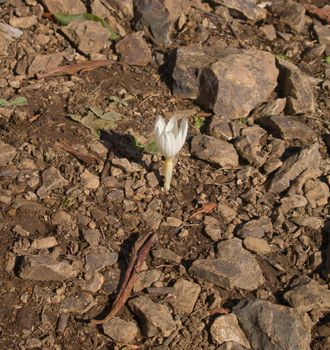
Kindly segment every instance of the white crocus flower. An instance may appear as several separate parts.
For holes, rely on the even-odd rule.
[[[164,187],[165,191],[169,191],[172,176],[173,168],[173,159],[179,152],[183,146],[187,136],[188,126],[188,122],[186,118],[182,120],[178,128],[178,123],[176,118],[172,117],[167,125],[165,121],[160,115],[156,121],[155,128],[155,137],[157,146],[159,151],[165,158],[164,171],[165,169],[165,176]]]

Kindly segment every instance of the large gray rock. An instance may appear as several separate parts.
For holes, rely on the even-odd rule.
[[[274,137],[281,138],[285,140],[296,140],[300,141],[303,145],[308,145],[315,139],[316,135],[313,129],[312,129],[304,123],[300,121],[296,118],[287,116],[279,115],[270,116],[258,119],[259,120],[255,121],[268,131],[272,133]]]
[[[210,331],[212,339],[216,344],[220,345],[227,342],[234,342],[240,344],[245,348],[250,349],[250,345],[242,330],[240,329],[237,318],[234,314],[228,314],[230,315],[225,315],[217,317],[211,326]]]
[[[171,42],[170,36],[174,28],[175,23],[182,13],[186,12],[189,7],[189,1],[187,0],[178,1],[174,0],[134,0],[134,23],[135,29],[147,31],[150,38],[156,45],[163,46],[168,46]]]
[[[284,294],[284,299],[293,307],[302,311],[308,312],[314,310],[320,310],[320,309],[325,311],[330,309],[330,291],[326,285],[321,285],[316,281],[306,276],[296,279],[290,286],[290,290]]]
[[[195,156],[201,159],[225,168],[236,168],[238,165],[238,155],[234,147],[229,143],[224,140],[216,138],[211,136],[203,135],[198,135],[193,137],[191,145],[191,153]]]
[[[82,265],[80,261],[75,261],[71,263],[66,260],[57,260],[51,256],[45,255],[33,255],[29,256],[24,256],[21,263],[19,271],[19,278],[26,279],[38,281],[64,281],[64,280],[76,277],[82,270]]]
[[[280,193],[289,188],[293,180],[294,180],[303,172],[307,169],[316,169],[319,167],[321,159],[321,155],[319,151],[319,145],[320,144],[316,143],[308,148],[304,149],[298,153],[293,155],[286,160],[281,167],[276,173],[272,179],[269,186],[269,191],[273,193]]]
[[[278,59],[278,63],[280,70],[280,78],[279,76],[280,85],[284,93],[287,98],[287,102],[285,110],[288,114],[300,114],[310,112],[314,112],[315,108],[314,97],[309,78],[296,66],[294,64],[282,59]]]
[[[312,323],[309,317],[306,313],[300,313],[296,310],[285,306],[273,304],[267,301],[258,300],[252,301],[243,300],[233,309],[238,319],[240,325],[251,345],[252,349],[257,350],[309,350],[310,348]]]
[[[191,45],[179,47],[175,52],[175,63],[172,74],[173,82],[173,93],[174,95],[192,99],[196,99],[198,97],[200,88],[199,85],[199,81],[201,70],[217,60],[225,54],[224,49],[216,46],[205,48],[200,44],[193,44]]]
[[[227,289],[239,288],[251,291],[256,289],[264,283],[264,279],[258,263],[252,254],[243,248],[241,240],[236,238],[228,240],[218,244],[218,255],[217,259],[202,259],[194,261],[189,271],[192,276],[202,280],[206,280],[222,288]]]
[[[143,334],[148,337],[161,336],[168,337],[176,328],[176,324],[173,319],[170,310],[167,306],[155,303],[149,298],[144,296],[140,296],[129,301],[129,305],[132,310],[136,315],[140,321]]]
[[[267,100],[270,96],[277,84],[278,70],[275,65],[275,59],[273,55],[267,52],[252,50],[244,50],[240,53],[230,54],[221,59],[202,70],[200,78],[200,92],[197,101],[206,108],[212,109],[214,113],[230,119],[238,119],[247,117],[250,112],[259,105]]]

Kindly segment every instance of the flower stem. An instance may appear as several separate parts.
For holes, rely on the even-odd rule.
[[[165,177],[164,188],[165,191],[169,191],[170,187],[171,179],[172,179],[173,167],[173,158],[168,158],[166,159],[165,160],[164,169],[165,173]]]

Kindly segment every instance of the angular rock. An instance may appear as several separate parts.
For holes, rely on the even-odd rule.
[[[234,342],[227,342],[225,343],[224,343],[217,348],[217,350],[246,350],[246,347],[244,347],[238,343]]]
[[[239,139],[235,143],[235,147],[242,158],[246,160],[251,164],[258,166],[262,166],[265,162],[267,158],[265,153],[262,149],[262,145],[267,137],[267,132],[262,128],[258,126],[254,126],[242,129],[241,135]]]
[[[0,166],[4,166],[11,162],[15,156],[17,152],[16,148],[12,146],[1,141],[0,142]]]
[[[85,169],[83,173],[80,176],[81,184],[87,189],[95,190],[99,187],[100,183],[100,181],[99,176],[93,174],[86,169]]]
[[[247,117],[250,112],[259,105],[267,100],[270,96],[277,84],[278,70],[275,65],[275,60],[273,55],[268,52],[243,50],[242,53],[230,54],[220,59],[206,68],[202,70],[200,78],[200,92],[197,101],[206,108],[212,109],[214,113],[230,119],[238,119]]]
[[[103,27],[100,23],[92,21],[88,21],[77,22],[75,21],[71,22],[66,26],[61,28],[61,30],[69,39],[80,51],[86,55],[91,55],[99,53],[103,49],[110,45],[109,37],[110,39],[110,34],[109,30]]]
[[[285,306],[273,304],[267,301],[258,300],[252,301],[242,300],[234,309],[240,325],[246,336],[253,350],[275,350],[279,349],[288,350],[296,349],[303,350],[310,350],[311,332],[312,322],[307,314],[301,314],[296,310]]]
[[[189,281],[183,278],[179,278],[181,279],[177,280],[174,286],[175,290],[174,294],[175,298],[175,301],[173,306],[176,314],[185,315],[190,315],[193,310],[196,302],[201,291],[201,287],[197,284]]]
[[[42,172],[42,185],[37,191],[37,195],[41,198],[42,198],[46,197],[49,193],[50,192],[55,189],[62,188],[68,184],[68,182],[60,173],[56,168],[52,166],[52,167],[48,168]]]
[[[304,6],[294,1],[288,0],[278,0],[274,2],[272,8],[271,6],[272,11],[276,13],[280,18],[282,22],[286,25],[293,31],[299,33],[303,31],[305,24],[305,10]]]
[[[135,342],[139,334],[139,329],[134,321],[125,321],[119,318],[120,317],[116,317],[103,324],[103,329],[104,333],[115,341],[126,344],[131,344]]]
[[[271,253],[271,249],[267,241],[263,239],[249,236],[250,237],[245,238],[243,242],[245,248],[259,255],[262,255]]]
[[[265,25],[261,27],[260,26],[260,30],[266,38],[270,41],[272,41],[276,39],[277,38],[276,31],[274,25],[270,24],[266,25]]]
[[[321,156],[319,150],[319,145],[316,143],[309,147],[304,149],[298,153],[291,156],[285,161],[281,167],[276,173],[272,179],[269,186],[269,192],[276,193],[280,193],[289,188],[293,180],[294,180],[303,172],[307,169],[316,169],[320,166]]]
[[[153,249],[152,251],[152,255],[154,258],[158,258],[174,262],[178,264],[180,264],[182,259],[183,258],[179,256],[169,249],[163,248],[159,248],[157,249]]]
[[[73,222],[71,215],[66,212],[62,210],[60,210],[51,215],[51,221],[53,225],[65,225],[69,224]]]
[[[85,272],[88,273],[95,272],[100,270],[106,267],[111,266],[117,262],[118,258],[118,254],[110,251],[108,248],[101,246],[97,246],[99,247],[94,247],[91,251],[86,257],[85,268]]]
[[[273,231],[273,227],[270,218],[266,217],[261,217],[258,219],[249,221],[237,230],[237,235],[241,238],[243,239],[249,237],[261,238],[265,236],[267,234],[271,234]]]
[[[285,110],[288,114],[301,114],[315,111],[315,105],[313,92],[311,87],[309,78],[303,74],[298,67],[291,63],[287,61],[282,59],[277,59],[280,70],[280,77],[279,75],[280,86],[284,93],[287,98],[287,102]]]
[[[57,260],[51,256],[45,255],[34,255],[29,256],[23,256],[19,272],[19,278],[26,279],[38,281],[64,281],[64,280],[76,277],[82,270],[82,265],[80,261],[75,261],[71,263],[66,260]]]
[[[200,89],[199,80],[202,69],[215,62],[225,54],[223,48],[217,46],[205,48],[200,44],[191,44],[191,45],[179,47],[175,53],[175,63],[172,75],[173,83],[173,95],[192,99],[196,99],[198,97]]]
[[[133,15],[133,0],[108,0],[111,6],[118,10],[120,10],[124,15],[128,17],[132,17]]]
[[[206,216],[204,220],[204,227],[206,235],[216,242],[220,240],[221,238],[221,232],[219,222],[217,219],[210,216]]]
[[[17,28],[26,29],[31,27],[37,24],[38,22],[37,16],[33,15],[32,16],[20,17],[16,17],[14,16],[10,17],[9,21],[10,25]]]
[[[208,134],[211,136],[218,137],[216,138],[221,138],[227,141],[233,139],[234,136],[233,133],[231,125],[231,121],[229,121],[226,119],[220,116],[213,116],[209,125],[208,126]]]
[[[326,46],[326,55],[330,55],[330,30],[329,26],[318,24],[320,23],[316,23],[315,25],[314,23],[314,30],[317,36],[318,40],[320,44],[325,44]]]
[[[261,112],[261,115],[265,117],[269,116],[278,115],[282,113],[285,107],[286,103],[286,98],[278,98],[276,99],[271,101],[267,103]],[[255,121],[257,122],[260,120],[258,119]]]
[[[51,236],[52,237],[46,237],[38,239],[33,240],[31,247],[33,249],[38,249],[36,250],[43,249],[49,249],[54,247],[58,245],[58,243],[55,237]]]
[[[321,285],[316,281],[306,276],[303,276],[293,281],[293,282],[290,286],[290,290],[284,294],[284,298],[289,304],[291,306],[301,311],[308,312],[315,310],[324,310],[328,311],[330,308],[330,291],[326,285]]]
[[[95,229],[84,229],[81,231],[85,241],[86,241],[92,246],[97,246],[99,243],[101,238],[101,234],[99,230]]]
[[[234,314],[228,314],[230,315],[225,315],[217,317],[212,324],[210,330],[211,335],[213,342],[219,345],[228,342],[234,342],[240,344],[245,348],[250,349],[250,345],[242,330],[240,329],[237,318]]]
[[[28,76],[32,78],[35,74],[43,72],[47,70],[51,70],[57,68],[62,62],[64,58],[64,54],[62,53],[55,53],[51,54],[39,54],[35,56],[28,70]]]
[[[235,219],[237,214],[235,210],[232,208],[224,204],[219,204],[218,207],[218,211],[221,218],[227,225]]]
[[[85,275],[85,278],[80,285],[81,289],[89,292],[93,294],[97,293],[102,287],[102,286],[104,282],[104,278],[102,274],[97,272],[94,272],[88,279]]]
[[[159,336],[168,337],[176,328],[176,324],[173,319],[170,310],[167,306],[155,303],[149,298],[144,296],[139,296],[141,297],[134,298],[129,301],[129,305],[133,312],[138,318],[140,320],[142,332],[145,336],[150,337]]]
[[[220,4],[230,9],[237,11],[242,14],[248,19],[252,21],[258,21],[265,18],[267,14],[265,10],[257,6],[257,1],[255,0],[215,0],[215,2]]]
[[[146,288],[151,286],[151,284],[157,281],[158,281],[162,274],[160,270],[152,269],[154,270],[143,271],[138,274],[138,277],[135,283],[133,288],[134,292],[138,292]]]
[[[274,115],[267,117],[261,118],[256,121],[259,124],[265,129],[270,132],[271,132],[274,137],[281,138],[285,140],[298,140],[304,145],[308,145],[316,138],[316,134],[313,129],[308,126],[294,117]]]
[[[134,17],[133,21],[136,30],[143,30],[148,31],[148,34],[155,45],[162,46],[167,46],[171,44],[170,36],[174,28],[174,24],[181,14],[187,10],[189,6],[189,1],[187,0],[180,1],[168,0],[134,0]]]
[[[225,141],[211,136],[203,135],[198,135],[193,137],[191,145],[191,154],[201,159],[206,161],[220,166],[224,168],[234,168],[238,167],[238,155],[234,147],[229,143]]]
[[[318,179],[314,180],[311,179],[306,181],[304,185],[304,194],[311,207],[314,208],[326,205],[329,203],[328,201],[330,194],[328,185],[324,182],[323,182]]]
[[[60,307],[61,311],[67,313],[72,313],[83,314],[87,312],[89,310],[96,305],[96,301],[91,294],[90,294],[86,292],[78,292],[78,294],[65,297],[65,299],[61,302]]]
[[[222,288],[226,289],[239,288],[250,291],[254,290],[264,283],[263,275],[257,262],[253,255],[242,247],[242,243],[240,239],[234,238],[218,244],[218,259],[202,259],[194,261],[189,271],[191,275],[202,280],[206,280]]]
[[[144,66],[148,65],[152,59],[151,51],[147,44],[143,38],[143,32],[138,32],[136,33],[132,33],[127,35],[121,40],[116,44],[116,50],[118,54],[119,52],[120,57],[120,61],[124,62],[131,65]]]
[[[298,208],[303,207],[307,205],[307,201],[305,197],[301,195],[293,195],[291,196],[285,197],[282,199],[281,200],[281,204],[280,208],[283,214],[285,214],[289,212],[291,210],[295,208]]]
[[[85,7],[82,2],[83,1],[77,0],[42,0],[42,2],[49,12],[53,13],[78,14],[82,14],[87,12]]]

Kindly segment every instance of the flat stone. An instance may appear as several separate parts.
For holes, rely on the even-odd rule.
[[[173,306],[176,314],[187,315],[191,314],[194,308],[196,302],[201,291],[201,287],[197,284],[189,281],[183,278],[179,278],[174,285],[175,291],[174,293],[175,299]]]
[[[304,194],[308,202],[312,208],[314,208],[327,205],[329,204],[328,200],[330,195],[329,188],[327,184],[318,179],[314,180],[307,180],[305,184],[304,185]]]
[[[305,350],[310,350],[311,334],[312,323],[308,315],[304,312],[303,314],[292,308],[280,305],[273,304],[267,301],[259,300],[252,301],[250,300],[243,300],[233,309],[238,319],[240,326],[248,340],[252,349],[259,350],[273,350],[277,349],[290,350],[294,349]]]
[[[148,35],[155,45],[160,46],[169,46],[171,42],[170,36],[174,29],[174,25],[182,13],[185,13],[189,6],[189,1],[187,0],[180,1],[170,0],[156,0],[152,1],[148,0],[134,0],[134,17],[133,22],[136,30],[144,30],[148,32]]]
[[[125,321],[119,318],[120,317],[116,317],[103,324],[103,329],[104,333],[115,341],[126,344],[131,344],[135,342],[140,332],[138,327],[134,321]]]
[[[219,204],[218,207],[218,211],[221,218],[227,224],[228,224],[233,221],[236,217],[237,214],[235,210],[227,205],[225,204]]]
[[[51,215],[51,221],[53,225],[62,225],[69,224],[73,222],[71,215],[66,212],[62,210],[56,212]]]
[[[83,290],[91,293],[94,294],[96,293],[101,289],[104,282],[104,278],[102,274],[98,272],[93,272],[89,277],[88,279],[85,275],[85,279],[81,281],[83,282],[80,284],[79,284],[81,289]]]
[[[22,260],[19,271],[19,278],[26,279],[38,281],[62,281],[76,277],[80,273],[82,269],[82,265],[80,261],[75,261],[71,263],[66,260],[58,260],[48,255],[30,255],[22,257]]]
[[[235,142],[235,146],[240,156],[246,160],[251,164],[255,165],[259,167],[265,163],[267,158],[265,153],[262,149],[263,144],[267,136],[267,132],[262,128],[258,126],[254,126],[242,129],[240,138]]]
[[[82,228],[82,233],[84,240],[88,242],[91,246],[97,246],[99,243],[101,238],[101,234],[99,230],[95,229],[90,229],[84,228],[83,230]]]
[[[38,239],[33,240],[31,247],[33,249],[38,249],[36,250],[43,249],[49,249],[54,247],[58,245],[58,243],[55,237],[51,236],[52,237],[46,237]]]
[[[280,80],[280,86],[284,93],[287,98],[287,102],[285,110],[287,114],[301,114],[315,111],[315,105],[313,92],[310,83],[310,79],[296,66],[294,64],[282,59],[277,59],[280,71],[279,82]]]
[[[234,136],[233,133],[231,125],[231,121],[220,116],[212,116],[211,121],[208,126],[208,134],[211,136],[218,137],[216,138],[221,138],[227,141],[233,139]]]
[[[0,166],[4,166],[11,162],[16,155],[17,151],[15,147],[12,146],[1,141],[0,142]]]
[[[110,34],[109,30],[103,27],[100,23],[94,21],[90,21],[86,21],[78,22],[74,21],[69,23],[67,26],[61,27],[61,30],[69,39],[80,51],[86,55],[94,55],[99,53],[103,49],[104,49],[110,45]]]
[[[267,241],[263,239],[249,236],[251,237],[246,237],[243,242],[245,248],[252,252],[256,253],[258,255],[263,255],[271,253],[271,249]]]
[[[100,181],[99,176],[93,174],[86,169],[85,169],[83,173],[80,176],[81,184],[87,189],[95,190],[99,187],[100,183]]]
[[[241,238],[243,239],[249,237],[261,238],[265,236],[266,234],[270,234],[273,232],[273,228],[271,220],[269,217],[259,217],[261,218],[249,221],[241,226],[237,231],[237,235]]]
[[[242,330],[240,329],[237,318],[234,314],[228,314],[230,315],[225,315],[217,317],[211,325],[210,332],[213,342],[219,345],[228,342],[234,342],[242,345],[245,349],[250,349],[250,345]]]
[[[152,251],[152,255],[154,258],[158,258],[174,262],[178,264],[180,264],[182,259],[183,258],[179,256],[169,249],[165,248],[160,248],[156,249],[153,249]]]
[[[170,310],[167,306],[155,303],[149,298],[145,296],[141,296],[136,298],[130,299],[128,303],[133,312],[138,318],[140,322],[142,332],[144,336],[151,337],[157,336],[168,337],[176,328],[176,324],[173,319]]]
[[[201,159],[206,161],[217,165],[224,168],[238,168],[238,155],[233,145],[223,140],[211,136],[203,135],[198,135],[193,137],[191,145],[191,154]]]
[[[281,204],[280,209],[281,209],[283,214],[285,214],[289,212],[291,210],[297,208],[305,207],[307,204],[307,200],[304,196],[295,194],[295,195],[288,196],[281,199]]]
[[[136,33],[132,33],[127,35],[121,40],[116,44],[116,50],[118,54],[119,52],[120,57],[120,61],[124,62],[131,65],[144,66],[148,65],[152,59],[151,51],[145,40],[143,38],[143,32],[138,32]]]
[[[56,168],[52,166],[52,167],[48,168],[42,172],[42,185],[37,191],[37,195],[41,198],[43,198],[47,196],[52,190],[62,188],[67,185],[68,185],[68,181],[64,178]]]
[[[61,312],[69,313],[84,314],[97,304],[95,300],[91,294],[83,291],[84,292],[78,292],[77,294],[68,296],[61,302],[60,306]]]
[[[325,44],[326,46],[326,55],[330,55],[330,30],[329,26],[316,23],[313,28],[317,36],[318,40],[320,44]]]
[[[281,21],[293,31],[299,33],[303,31],[305,24],[305,10],[304,6],[294,1],[288,0],[278,0],[272,4],[271,10],[279,16]]]
[[[154,270],[149,270],[140,272],[136,281],[133,288],[134,292],[138,292],[146,288],[151,286],[154,282],[158,281],[162,274],[160,270],[152,269]]]
[[[240,53],[230,54],[220,59],[206,68],[202,70],[200,78],[200,93],[197,100],[202,106],[212,110],[216,114],[231,119],[239,119],[247,117],[252,110],[267,100],[277,85],[278,70],[275,65],[275,59],[273,55],[267,52],[255,50],[242,50]]]
[[[117,262],[118,258],[118,254],[110,251],[108,248],[101,246],[97,246],[99,247],[93,247],[91,251],[87,256],[86,254],[85,271],[87,273],[89,273],[98,271],[106,267],[114,265]]]
[[[278,98],[276,99],[271,101],[267,103],[261,112],[261,115],[265,117],[270,116],[277,115],[281,114],[284,110],[286,103],[286,98]],[[260,120],[258,119],[255,121],[257,122]]]
[[[281,138],[285,140],[296,140],[300,141],[302,145],[307,145],[311,144],[316,137],[315,131],[304,123],[293,117],[277,115],[261,118],[256,121],[259,124],[265,129],[270,132],[273,136],[277,138]]]
[[[270,41],[272,41],[276,39],[277,38],[276,31],[274,25],[270,24],[259,27],[261,28],[260,29],[260,30],[265,37]]]
[[[31,27],[37,24],[38,22],[37,16],[33,15],[32,16],[20,17],[18,17],[14,16],[10,17],[9,22],[10,25],[17,28],[26,29]]]
[[[62,62],[64,58],[64,53],[55,53],[51,54],[39,54],[35,56],[28,70],[28,76],[32,78],[35,74],[50,70],[52,70],[58,67]]]
[[[189,271],[192,276],[200,279],[208,281],[222,288],[227,289],[239,288],[251,291],[256,289],[264,283],[263,275],[257,262],[253,255],[242,247],[242,243],[240,239],[234,238],[218,244],[218,259],[202,259],[194,261]]]
[[[219,222],[217,219],[210,216],[206,216],[204,220],[204,228],[206,235],[214,241],[216,242],[220,240],[222,235],[221,236],[221,232]]]
[[[175,61],[172,75],[173,83],[173,95],[192,99],[196,99],[200,92],[199,80],[202,69],[215,62],[224,55],[224,49],[216,46],[205,48],[200,44],[193,44],[180,47],[175,51]]]
[[[301,311],[308,312],[315,310],[321,310],[328,311],[330,308],[330,291],[327,285],[321,285],[316,281],[306,276],[301,277],[296,279],[292,282],[290,286],[290,290],[284,294],[284,298],[289,304],[291,306]]]
[[[320,166],[321,156],[319,150],[319,145],[316,143],[309,147],[302,150],[298,153],[291,156],[285,161],[281,167],[275,174],[270,183],[269,188],[269,192],[276,193],[280,193],[289,188],[293,180],[294,180],[303,172],[307,169],[316,169]]]
[[[42,2],[49,12],[53,13],[78,14],[82,14],[87,12],[85,7],[81,1],[79,0],[42,0]]]
[[[265,18],[267,14],[265,10],[257,6],[257,1],[255,0],[215,0],[215,2],[220,4],[228,8],[239,12],[245,16],[248,19],[252,21],[258,21]]]
[[[108,3],[114,8],[122,12],[125,16],[129,17],[129,18],[133,16],[133,0],[108,0]]]

